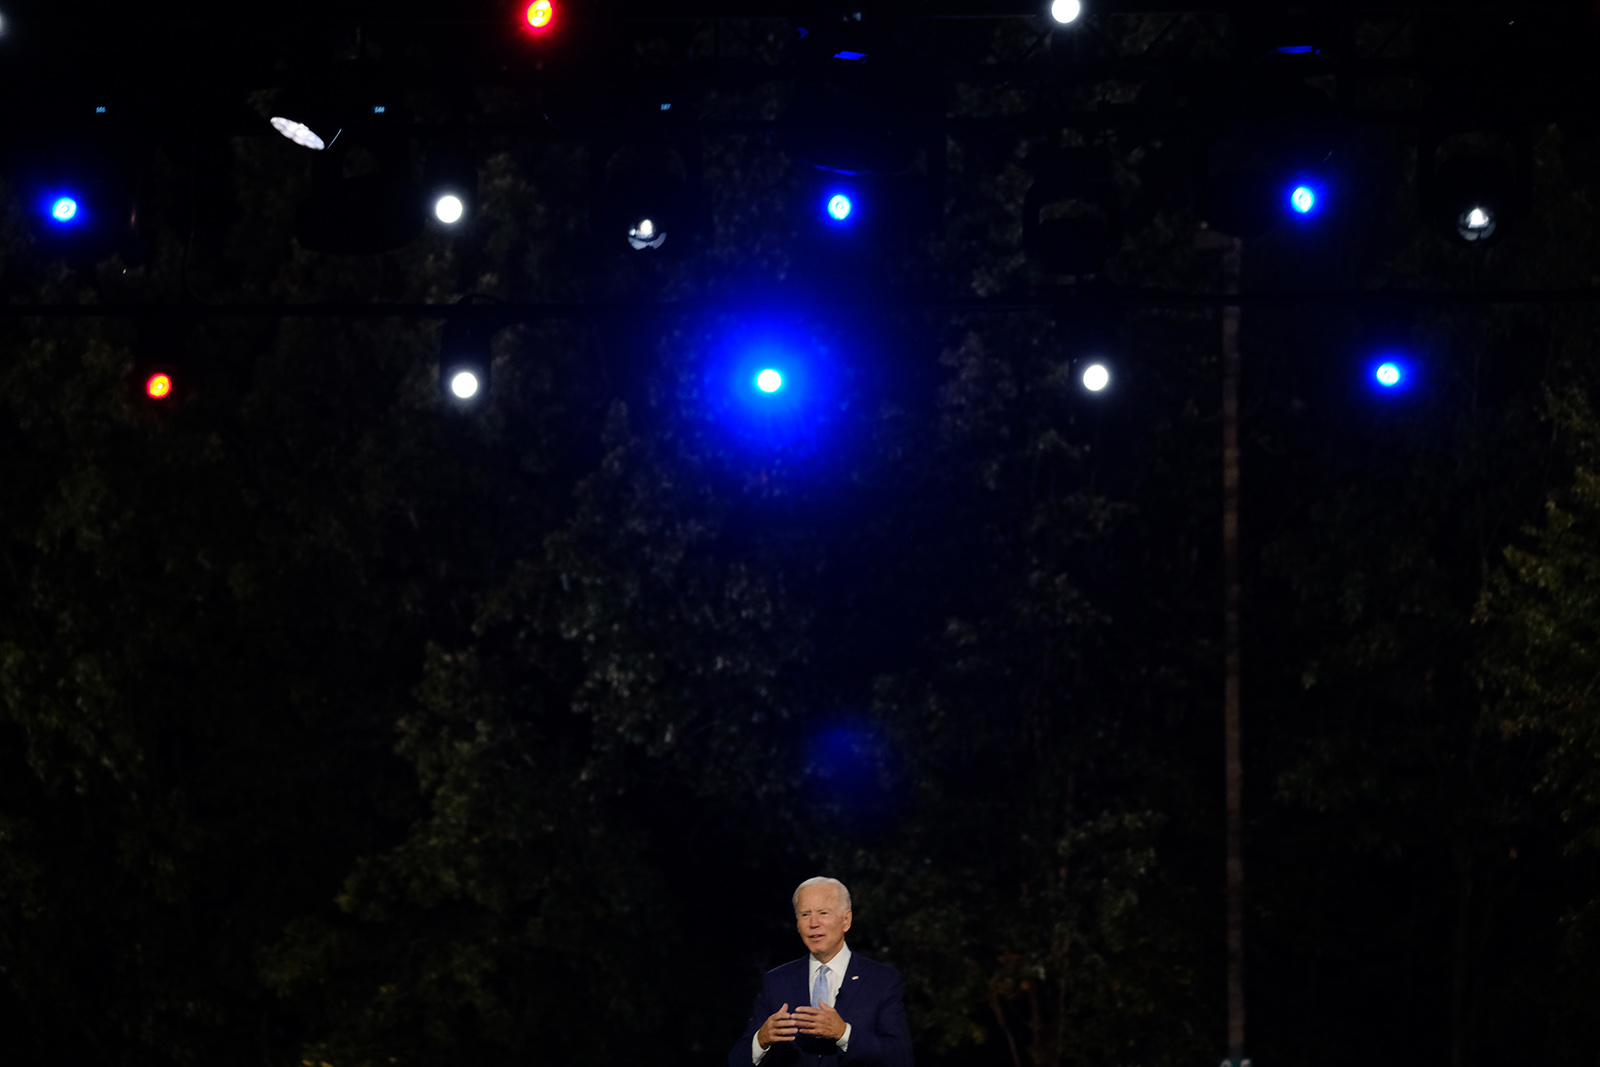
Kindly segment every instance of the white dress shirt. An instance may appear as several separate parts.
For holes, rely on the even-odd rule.
[[[847,944],[841,943],[839,951],[827,962],[828,974],[826,979],[828,994],[826,1003],[836,1008],[838,995],[847,971],[851,954]],[[808,965],[806,988],[809,996],[815,985],[818,971],[824,965],[811,955],[807,960]],[[770,1049],[760,1047],[759,1029],[752,1039],[752,1064],[760,1064]],[[846,1023],[844,1034],[835,1042],[841,1052],[847,1051],[852,1031],[852,1024]],[[790,1012],[795,1008],[804,1005],[790,1005]]]

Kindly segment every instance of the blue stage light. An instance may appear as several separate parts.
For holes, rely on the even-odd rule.
[[[842,222],[849,218],[853,210],[852,200],[845,194],[833,194],[828,201],[826,210],[829,216],[836,221]]]
[[[1398,400],[1411,394],[1420,386],[1424,384],[1427,371],[1425,364],[1403,349],[1392,347],[1386,347],[1371,354],[1365,362],[1361,371],[1362,379],[1374,398],[1392,399]]]
[[[833,428],[847,408],[841,399],[840,350],[848,339],[810,315],[775,304],[719,315],[710,325],[700,381],[694,393],[704,401],[685,402],[706,417],[711,438],[721,440],[753,461],[765,463],[779,450],[791,460],[814,456],[833,438]],[[826,215],[812,216],[824,222]]]
[[[1293,210],[1302,215],[1309,214],[1315,210],[1318,200],[1316,193],[1311,187],[1302,184],[1295,187],[1290,194],[1290,203]]]
[[[76,200],[69,196],[60,196],[51,203],[49,210],[50,217],[56,222],[64,224],[72,222],[77,218],[79,211],[79,206]]]

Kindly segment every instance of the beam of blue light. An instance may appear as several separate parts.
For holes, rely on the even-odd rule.
[[[1374,371],[1374,378],[1379,385],[1387,389],[1398,387],[1403,381],[1405,376],[1402,368],[1396,363],[1392,361],[1384,361]]]
[[[1315,191],[1310,187],[1304,184],[1295,186],[1290,195],[1290,203],[1293,210],[1302,215],[1308,214],[1314,211],[1317,205],[1318,198]]]
[[[695,369],[684,368],[695,385],[684,396],[684,415],[703,424],[707,442],[738,467],[754,463],[766,469],[779,455],[787,465],[803,460],[808,467],[836,447],[838,426],[849,407],[846,369],[840,358],[843,346],[852,340],[831,325],[794,308],[776,305],[724,313],[707,323],[705,354]]]
[[[900,772],[901,760],[891,738],[864,717],[847,715],[822,725],[805,740],[806,791],[838,820],[858,831],[872,832],[891,824],[904,801],[904,787]]]
[[[78,219],[80,211],[78,201],[71,196],[63,195],[52,199],[49,205],[48,212],[50,217],[55,223],[64,225],[73,223]]]
[[[837,222],[844,222],[851,216],[854,206],[850,197],[842,193],[837,193],[830,196],[827,202],[826,211],[830,218]]]

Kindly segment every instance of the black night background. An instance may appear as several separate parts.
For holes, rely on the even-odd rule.
[[[8,1064],[723,1064],[763,970],[798,955],[788,894],[818,872],[844,879],[856,897],[851,945],[900,969],[923,1067],[1177,1067],[1229,1057],[1224,428],[1236,426],[1244,1049],[1255,1066],[1595,1064],[1600,1054],[1600,285],[1597,8],[1498,2],[1435,8],[1096,2],[1062,26],[1032,0],[552,1],[544,28],[502,0],[136,5],[0,1],[0,1058]],[[461,367],[481,384],[468,400],[449,391]]]

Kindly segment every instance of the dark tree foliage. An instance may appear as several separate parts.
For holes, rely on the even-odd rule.
[[[1488,629],[1488,653],[1473,672],[1486,696],[1483,729],[1527,754],[1528,779],[1536,791],[1530,805],[1544,817],[1536,830],[1541,847],[1561,865],[1545,895],[1561,910],[1561,927],[1541,931],[1554,981],[1570,986],[1556,1002],[1572,1036],[1562,1036],[1576,1054],[1593,1045],[1595,1034],[1590,1008],[1600,976],[1600,960],[1595,931],[1600,898],[1594,896],[1596,712],[1593,699],[1596,485],[1594,471],[1596,420],[1587,394],[1574,386],[1548,394],[1548,416],[1572,472],[1571,484],[1551,489],[1542,520],[1526,527],[1521,543],[1506,547],[1504,565],[1495,569],[1479,602],[1476,620]]]
[[[67,303],[578,301],[603,311],[516,323],[496,332],[491,402],[467,411],[437,396],[439,323],[360,317],[15,319],[0,325],[0,1016],[8,1056],[92,1063],[722,1062],[761,970],[797,954],[784,898],[819,870],[846,879],[857,896],[851,946],[903,970],[919,1057],[953,1067],[1195,1062],[1223,1046],[1219,316],[1214,306],[1119,303],[1137,289],[1216,290],[1187,179],[1217,124],[1203,99],[1190,129],[1010,124],[1043,104],[1178,103],[1172,85],[1112,79],[1067,101],[990,75],[1004,63],[1064,63],[1022,19],[981,31],[906,30],[960,73],[941,103],[954,122],[894,189],[913,224],[855,246],[810,237],[800,211],[816,177],[771,134],[719,132],[700,141],[708,222],[692,257],[613,257],[588,227],[602,153],[581,137],[476,132],[479,208],[469,229],[374,258],[310,254],[292,241],[292,211],[312,180],[305,153],[267,133],[196,153],[154,150],[148,258],[59,259],[8,214],[0,269],[16,300]],[[1248,972],[1252,1051],[1261,1062],[1593,1060],[1595,483],[1591,315],[1529,308],[1249,305],[1244,334]],[[1356,224],[1338,232],[1277,230],[1246,246],[1245,289],[1570,287],[1593,275],[1592,148],[1574,126],[1535,130],[1538,212],[1495,248],[1461,249],[1421,225],[1406,182],[1351,181]],[[983,298],[1059,281],[1021,250],[1024,193],[1050,160],[1086,150],[1106,159],[1121,247],[1056,308],[1003,312],[910,307],[906,292]],[[723,388],[736,344],[776,321],[810,357],[817,407],[752,418]],[[1238,43],[1204,19],[1109,21],[1074,45],[1073,62],[1137,57],[1147,45],[1213,59]],[[754,23],[640,47],[760,69],[785,43]],[[1417,163],[1403,133],[1378,124],[1353,136],[1354,174],[1402,176]],[[1418,387],[1377,400],[1352,383],[1380,345],[1415,353]],[[783,110],[783,85],[705,92],[707,117],[754,122]],[[131,371],[156,357],[185,369],[173,405],[142,403]],[[1076,385],[1085,357],[1111,352],[1117,389],[1092,399]],[[1413,48],[1420,30],[1379,20],[1362,30]],[[1384,82],[1360,106],[1407,106],[1411,90]],[[426,122],[449,110],[422,91],[411,103]],[[483,104],[490,116],[521,116],[513,95]]]
[[[1287,322],[1262,324],[1285,332],[1257,336],[1256,350],[1294,356],[1293,365],[1260,368],[1270,409],[1257,413],[1256,464],[1275,509],[1259,523],[1263,550],[1256,582],[1255,705],[1261,718],[1254,759],[1272,775],[1273,805],[1257,792],[1255,867],[1257,967],[1286,978],[1260,990],[1255,1009],[1299,1022],[1299,1033],[1272,1027],[1272,1047],[1307,1058],[1328,1056],[1353,1033],[1400,1056],[1470,1063],[1536,1048],[1547,1058],[1583,1062],[1596,972],[1563,964],[1561,918],[1579,897],[1585,872],[1563,858],[1555,810],[1539,793],[1541,744],[1502,730],[1498,698],[1483,688],[1484,666],[1502,661],[1506,648],[1473,622],[1486,582],[1499,583],[1500,551],[1560,480],[1542,388],[1588,388],[1591,338],[1584,315],[1528,307],[1430,311],[1343,324],[1308,312],[1294,328],[1313,341],[1290,342]],[[1586,259],[1593,214],[1580,185],[1590,161],[1552,127],[1536,145],[1538,191],[1548,211],[1571,227],[1534,227],[1480,259],[1414,241],[1392,261],[1398,277],[1458,278],[1459,284],[1512,288],[1560,287]],[[1338,350],[1360,336],[1416,353],[1417,390],[1394,403],[1340,388],[1362,368]]]

